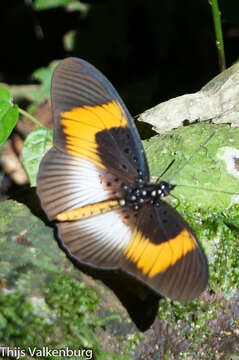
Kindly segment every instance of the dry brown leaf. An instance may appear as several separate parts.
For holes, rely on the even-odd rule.
[[[239,62],[218,75],[196,93],[183,95],[162,103],[146,111],[139,116],[138,120],[151,124],[156,132],[161,133],[165,133],[182,125],[185,120],[191,123],[198,121],[212,120],[212,122],[217,124],[222,123],[230,123],[232,127],[239,127]]]

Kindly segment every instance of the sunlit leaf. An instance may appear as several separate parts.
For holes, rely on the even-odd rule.
[[[70,51],[72,51],[74,47],[76,42],[77,32],[74,30],[72,30],[68,32],[64,35],[63,40],[65,50]]]
[[[85,17],[87,14],[90,8],[90,4],[88,4],[78,0],[72,0],[67,4],[66,9],[68,11],[81,11],[82,15]]]
[[[51,63],[49,67],[45,67],[35,70],[33,74],[34,78],[38,80],[42,85],[40,89],[32,94],[35,102],[39,103],[44,101],[48,99],[50,96],[51,79],[54,71],[59,61],[55,61]]]
[[[2,145],[7,139],[11,133],[17,122],[19,116],[18,111],[18,107],[17,105],[13,105],[13,99],[11,95],[7,89],[1,87],[0,90],[0,145]]]
[[[47,9],[54,8],[61,6],[65,6],[69,1],[70,0],[35,0],[35,2],[33,4],[33,8],[36,10],[43,10]]]
[[[40,127],[29,134],[25,140],[22,151],[23,164],[29,178],[31,186],[36,186],[36,178],[40,162],[43,156],[52,146],[52,137],[53,131],[42,127]]]

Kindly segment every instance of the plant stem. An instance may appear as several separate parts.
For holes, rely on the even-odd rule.
[[[18,106],[19,113],[28,118],[29,119],[38,126],[40,127],[44,127],[45,126],[41,124],[37,119],[27,112],[19,107]]]
[[[211,0],[212,12],[215,30],[216,36],[216,44],[218,52],[219,63],[219,67],[221,72],[225,70],[226,68],[225,56],[224,52],[224,48],[222,31],[221,20],[220,11],[218,5],[218,0]]]

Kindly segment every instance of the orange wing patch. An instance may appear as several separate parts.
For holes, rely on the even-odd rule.
[[[113,101],[106,104],[93,106],[85,106],[73,108],[71,111],[61,113],[61,118],[60,122],[63,127],[63,131],[66,136],[66,148],[69,154],[75,156],[83,158],[94,162],[98,167],[105,168],[101,161],[98,151],[95,137],[97,133],[102,132],[100,131],[118,127],[127,127],[128,124],[126,116],[122,108],[118,102]]]
[[[104,213],[108,212],[120,207],[119,201],[117,200],[107,200],[109,201],[104,201],[97,203],[83,206],[80,208],[75,209],[71,210],[61,213],[56,216],[56,220],[61,221],[59,222],[69,221],[73,221],[80,220],[95,216]]]
[[[195,239],[191,233],[184,229],[175,237],[170,239],[169,240],[159,244],[152,243],[148,238],[144,237],[142,233],[136,229],[134,232],[130,242],[126,248],[124,252],[125,257],[133,262],[138,268],[142,270],[143,274],[152,277],[167,270],[171,266],[172,266],[179,260],[188,253],[193,250],[197,247],[197,243]]]

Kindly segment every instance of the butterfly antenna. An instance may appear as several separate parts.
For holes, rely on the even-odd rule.
[[[239,193],[235,192],[226,191],[222,190],[213,189],[209,188],[205,188],[191,185],[185,184],[177,184],[177,187],[181,186],[186,187],[192,188],[195,189],[204,191],[224,193],[230,195],[239,195]]]
[[[182,165],[182,166],[177,169],[171,176],[168,180],[170,183],[170,179],[174,178],[178,173],[182,171],[185,167],[199,151],[207,145],[207,144],[215,134],[216,133],[213,133],[198,147],[191,155]],[[166,170],[168,170],[169,167],[168,166]],[[162,172],[165,173],[165,172],[166,171]]]
[[[169,164],[158,177],[155,182],[156,183],[158,183],[163,176],[165,174],[175,161],[175,159],[173,159]]]

